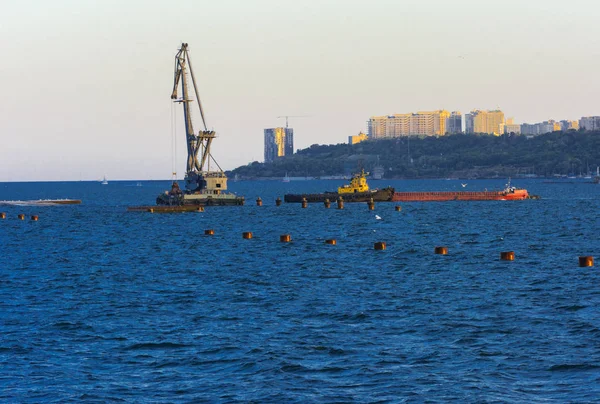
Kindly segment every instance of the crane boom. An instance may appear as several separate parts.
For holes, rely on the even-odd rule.
[[[181,47],[175,57],[175,65],[174,82],[171,99],[182,104],[184,112],[187,150],[186,177],[186,188],[190,191],[195,191],[203,186],[203,178],[210,170],[210,164],[212,160],[218,168],[220,176],[224,176],[223,172],[210,153],[211,144],[216,135],[215,131],[209,130],[207,128],[205,117],[200,98],[188,51],[188,43],[182,43]],[[188,85],[188,70],[204,129],[195,134],[191,117],[191,108],[190,103],[194,101],[190,96]],[[178,90],[181,83],[182,98],[178,99]]]
[[[292,116],[288,115],[286,116],[279,116],[276,118],[285,118],[286,122],[286,128],[288,128],[288,118],[292,117],[293,118],[299,118],[308,117],[311,115],[300,115]]]

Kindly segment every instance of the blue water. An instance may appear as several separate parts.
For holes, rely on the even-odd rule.
[[[326,209],[320,204],[275,206],[274,199],[288,192],[315,192],[337,188],[339,181],[273,182],[230,182],[230,189],[247,197],[246,207],[208,208],[202,213],[160,214],[126,212],[127,205],[153,204],[157,194],[168,188],[168,182],[143,182],[143,187],[134,187],[135,182],[10,183],[0,184],[0,199],[81,198],[83,205],[54,207],[0,207],[8,216],[0,222],[0,401],[9,402],[392,402],[587,402],[600,400],[600,219],[600,186],[589,184],[551,184],[530,180],[516,182],[543,199],[513,202],[402,203],[402,212],[394,212],[394,204],[377,203],[374,213],[363,204],[346,204],[345,210]],[[391,185],[400,190],[459,190],[461,181],[382,181],[371,185]],[[504,181],[470,181],[466,190],[499,189]],[[598,261],[594,268],[578,268],[579,255],[593,255]],[[514,262],[499,261],[500,251],[515,251]],[[434,246],[448,246],[448,256],[433,255]],[[386,251],[374,251],[373,242],[386,241]],[[280,234],[291,234],[292,243],[279,243]],[[242,240],[243,231],[253,231],[254,239]],[[204,229],[215,229],[215,236],[204,236]],[[324,243],[329,237],[337,240],[335,247]],[[254,201],[258,195],[265,201],[261,208]],[[15,219],[18,213],[27,214],[25,222]],[[35,213],[40,221],[28,220]]]

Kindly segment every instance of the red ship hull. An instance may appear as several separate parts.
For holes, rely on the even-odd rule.
[[[392,201],[416,202],[439,201],[477,201],[500,200],[520,200],[529,199],[529,195],[526,189],[517,189],[509,191],[491,191],[469,192],[462,192],[458,191],[454,192],[395,192]]]

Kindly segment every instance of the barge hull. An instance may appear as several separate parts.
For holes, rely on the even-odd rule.
[[[372,198],[374,202],[390,202],[393,200],[394,192],[394,188],[384,188],[386,189],[377,190],[373,192],[342,193],[334,192],[329,192],[318,194],[288,194],[284,195],[284,201],[288,203],[300,203],[305,199],[308,203],[323,202],[328,198],[330,202],[334,202],[341,196],[345,202],[369,202]]]
[[[182,205],[178,206],[176,205],[172,206],[166,205],[157,205],[153,206],[138,206],[128,207],[127,211],[134,212],[140,212],[163,213],[170,213],[191,212],[202,211],[201,208],[203,207],[196,205]]]
[[[417,202],[440,201],[493,201],[516,200],[530,199],[527,190],[517,190],[513,192],[497,191],[461,192],[460,191],[452,192],[395,192],[393,196],[393,202]]]
[[[206,197],[208,196],[196,194],[187,194],[185,195],[177,195],[173,196],[165,195],[161,195],[156,199],[157,206],[188,206],[191,208],[196,208],[200,206],[240,206],[245,204],[245,197],[239,197],[232,194],[224,194]]]

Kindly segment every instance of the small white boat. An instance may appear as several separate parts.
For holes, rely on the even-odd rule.
[[[282,182],[286,182],[286,183],[290,182],[290,178],[287,173],[286,171],[286,175],[283,177]]]
[[[102,181],[101,182],[102,185],[107,185],[108,183],[107,178],[106,180],[106,176],[104,176]]]

